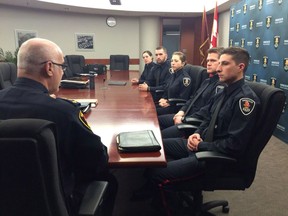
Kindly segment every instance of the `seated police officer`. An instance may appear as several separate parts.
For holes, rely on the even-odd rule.
[[[207,72],[210,77],[203,81],[200,87],[196,92],[180,109],[176,114],[170,114],[158,116],[159,123],[162,135],[162,138],[171,138],[182,137],[186,134],[178,129],[177,125],[183,123],[183,116],[190,117],[194,113],[200,110],[204,106],[209,103],[211,99],[217,91],[219,85],[223,85],[217,81],[219,81],[219,77],[216,71],[219,63],[219,57],[221,52],[224,48],[211,48],[206,52],[208,53],[207,58]]]
[[[260,100],[254,92],[244,80],[244,74],[249,63],[249,53],[244,49],[237,47],[230,47],[223,50],[221,54],[217,71],[219,77],[219,81],[227,85],[222,92],[216,95],[209,104],[198,111],[198,115],[209,115],[203,118],[203,122],[194,134],[190,135],[188,139],[174,138],[163,139],[165,154],[168,160],[167,167],[163,168],[153,168],[149,169],[147,175],[156,189],[168,182],[173,183],[179,183],[184,180],[197,176],[197,173],[203,171],[203,164],[200,163],[195,156],[195,152],[204,151],[208,151],[219,152],[239,159],[244,156],[248,141],[253,135],[251,132],[256,122],[256,115],[260,105]],[[217,117],[214,125],[209,125],[213,115]]]
[[[62,183],[64,190],[64,194],[70,213],[78,212],[78,206],[85,191],[85,186],[90,182],[94,180],[105,180],[109,182],[108,191],[108,196],[104,201],[104,209],[105,215],[112,215],[114,201],[117,189],[117,182],[114,177],[109,173],[107,148],[102,143],[100,137],[93,133],[80,110],[78,105],[70,101],[50,96],[58,91],[63,72],[67,66],[65,65],[62,50],[54,43],[46,39],[34,38],[28,40],[22,44],[19,50],[17,66],[18,66],[17,78],[13,86],[0,91],[0,119],[21,118],[35,118],[48,120],[56,123],[59,146],[59,160]]]
[[[143,51],[142,56],[144,63],[145,63],[144,70],[143,70],[139,79],[137,78],[132,78],[131,81],[132,84],[143,84],[147,79],[149,75],[152,68],[154,67],[155,63],[153,61],[153,57],[152,53],[148,50],[144,50],[146,51]]]
[[[180,109],[176,105],[170,104],[168,99],[171,98],[176,98],[186,100],[188,100],[190,96],[192,89],[191,78],[189,74],[184,69],[184,67],[186,63],[186,58],[185,54],[179,51],[177,51],[172,54],[171,62],[171,66],[170,70],[172,71],[171,75],[165,87],[163,95],[158,102],[157,107],[156,105],[157,115],[162,115],[171,113],[175,113]]]
[[[152,67],[150,72],[147,77],[144,83],[139,85],[139,87],[138,87],[140,91],[147,91],[151,92],[152,95],[155,102],[159,102],[157,101],[162,97],[164,89],[166,85],[167,81],[171,75],[169,71],[170,67],[170,62],[168,59],[167,50],[165,47],[161,46],[156,48],[155,52],[156,60],[156,64]],[[161,93],[158,92],[160,89]]]

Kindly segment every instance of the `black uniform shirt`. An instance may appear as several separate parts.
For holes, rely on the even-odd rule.
[[[171,64],[169,60],[166,60],[164,63],[160,64],[155,64],[151,70],[147,78],[147,84],[150,88],[150,92],[154,92],[157,90],[164,90],[168,80],[171,75],[171,74],[169,71]]]
[[[156,63],[152,62],[148,64],[145,64],[144,69],[139,79],[139,80],[138,84],[142,84],[143,83],[147,81],[145,80],[147,80],[150,73],[153,67],[153,65],[154,67]]]
[[[214,131],[214,137],[212,142],[200,142],[198,146],[198,151],[206,151],[204,150],[221,152],[229,155],[237,157],[241,156],[244,152],[249,139],[252,135],[251,132],[256,122],[256,116],[258,108],[260,105],[260,100],[251,88],[245,83],[244,79],[242,79],[230,85],[222,93],[215,95],[215,102],[211,102],[210,104],[199,111],[206,115],[208,107],[210,113],[209,118],[204,118],[204,121],[196,132],[200,134],[203,140],[205,139],[205,132],[206,132],[212,115],[222,94],[225,94],[225,98],[218,115]]]
[[[187,100],[191,94],[192,89],[193,87],[191,83],[191,77],[183,68],[173,73],[167,82],[164,93],[162,97],[166,99],[172,98],[176,98],[183,99]]]
[[[65,193],[67,195],[71,194],[75,183],[75,178],[85,180],[83,181],[97,179],[101,173],[107,172],[108,168],[108,161],[107,148],[102,143],[100,137],[94,134],[91,130],[78,106],[72,102],[68,100],[50,97],[46,88],[40,83],[30,79],[24,78],[18,78],[13,86],[0,91],[0,119],[23,118],[36,118],[48,120],[56,123],[60,152],[59,160],[61,168]]]
[[[216,93],[216,88],[219,84],[219,78],[218,74],[215,74],[213,77],[205,79],[198,90],[196,92],[185,104],[186,105],[182,106],[180,110],[184,112],[185,113],[187,112],[186,116],[192,115],[194,113],[200,110],[201,108],[209,103],[211,99]],[[190,104],[198,94],[200,94],[201,93],[197,99],[193,104],[189,111],[187,111],[188,108]],[[204,92],[203,90],[204,88]]]

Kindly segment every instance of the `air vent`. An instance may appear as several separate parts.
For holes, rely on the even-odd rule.
[[[110,0],[111,5],[121,5],[121,0]]]

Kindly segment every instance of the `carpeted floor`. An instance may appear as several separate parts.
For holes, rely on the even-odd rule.
[[[273,136],[260,156],[256,176],[254,181],[250,188],[244,191],[224,191],[204,192],[204,200],[207,201],[218,199],[225,199],[229,201],[230,211],[228,215],[221,212],[221,208],[211,210],[211,212],[218,216],[222,216],[226,215],[231,216],[256,216],[284,216],[288,215],[287,209],[288,195],[288,145],[277,138]],[[142,169],[117,169],[113,170],[119,181],[119,192],[116,201],[114,212],[114,216],[149,216],[150,209],[149,200],[145,201],[131,201],[132,192],[143,185]]]

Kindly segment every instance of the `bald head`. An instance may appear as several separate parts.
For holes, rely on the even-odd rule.
[[[46,39],[36,38],[32,38],[23,43],[20,48],[18,54],[18,56],[17,61],[18,59],[17,65],[21,73],[23,72],[26,73],[31,73],[38,72],[39,70],[39,66],[44,62],[49,60],[56,61],[60,56],[60,59],[63,55],[61,50],[58,45],[53,42]]]
[[[49,93],[54,93],[59,90],[60,82],[63,75],[63,70],[61,66],[64,62],[63,54],[61,50],[58,45],[53,42],[46,39],[37,38],[33,38],[28,40],[22,44],[19,50],[18,54],[17,65],[18,69],[17,73],[18,77],[22,77],[32,79],[44,85],[47,89]]]

